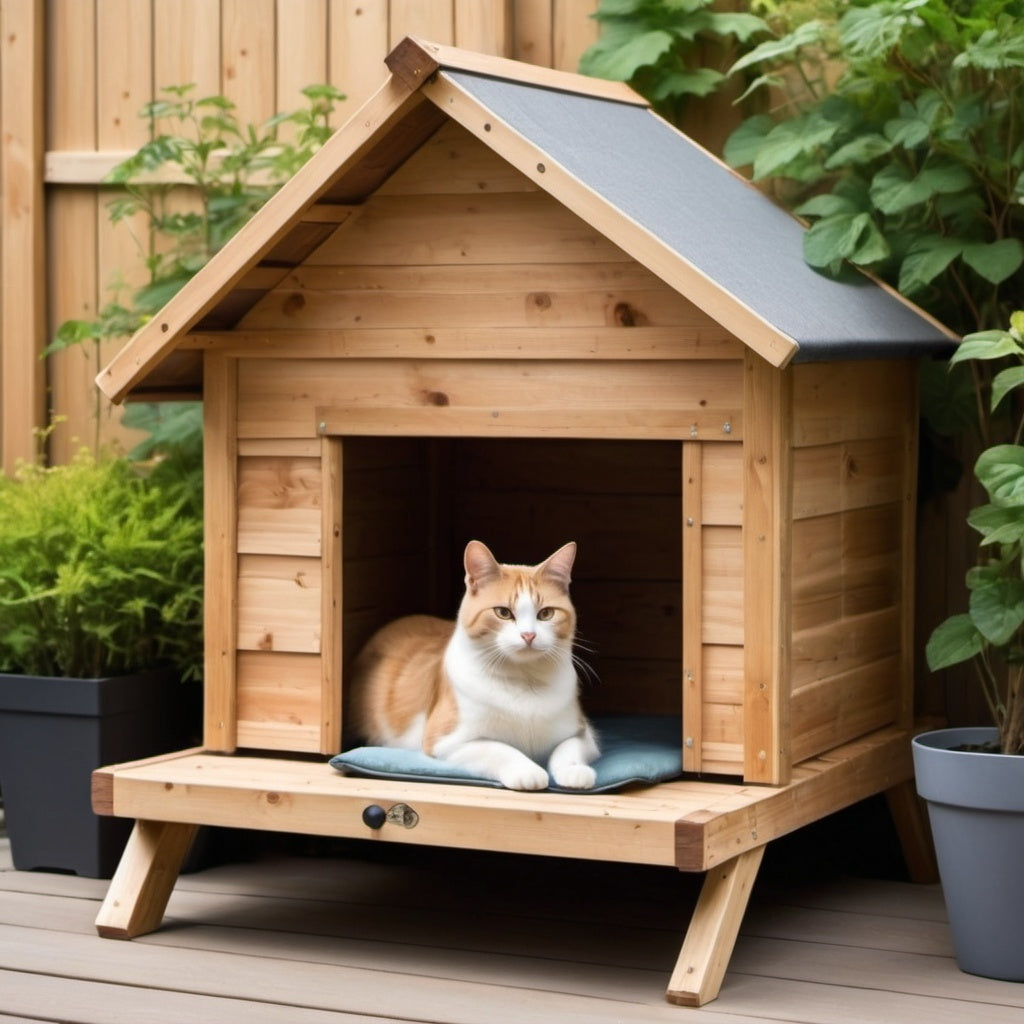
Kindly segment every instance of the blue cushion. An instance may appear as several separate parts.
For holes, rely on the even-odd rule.
[[[593,723],[599,736],[602,753],[594,765],[597,777],[595,786],[588,790],[568,790],[552,785],[550,791],[587,793],[606,792],[633,783],[652,783],[673,778],[682,773],[681,723],[678,716],[660,716],[621,715],[594,718]],[[396,748],[363,746],[338,754],[329,761],[333,767],[347,774],[380,779],[423,781],[501,787],[501,783],[475,775],[462,767],[417,751]]]

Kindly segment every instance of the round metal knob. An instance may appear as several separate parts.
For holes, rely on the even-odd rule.
[[[370,828],[376,830],[380,829],[384,824],[387,817],[387,813],[383,808],[378,805],[369,805],[362,811],[362,820],[365,825]]]

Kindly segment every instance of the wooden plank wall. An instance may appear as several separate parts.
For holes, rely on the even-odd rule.
[[[166,85],[195,82],[200,94],[224,93],[236,103],[242,120],[259,122],[277,111],[301,106],[301,87],[329,80],[349,95],[336,114],[339,122],[348,116],[383,80],[385,53],[406,34],[573,71],[582,52],[597,36],[598,24],[589,18],[598,0],[93,0],[4,0],[2,108],[4,215],[0,221],[0,307],[3,311],[0,441],[5,469],[33,453],[32,429],[48,421],[50,410],[68,418],[51,441],[51,459],[63,462],[80,442],[95,437],[95,355],[77,349],[43,363],[37,358],[57,324],[70,317],[89,318],[112,297],[108,286],[121,274],[129,286],[139,283],[140,256],[131,231],[109,226],[105,206],[112,192],[98,181],[114,163],[146,140],[146,127],[137,112]],[[120,411],[101,409],[101,438],[121,437]]]
[[[461,595],[461,556],[466,541],[478,536],[504,561],[534,563],[571,538],[580,544],[574,591],[583,639],[602,682],[585,689],[589,708],[680,713],[684,616],[704,614],[692,641],[710,645],[718,707],[705,731],[716,769],[738,766],[742,646],[741,542],[742,345],[714,322],[453,123],[441,130],[301,264],[251,309],[232,333],[203,335],[203,344],[237,361],[238,500],[238,744],[278,749],[317,750],[322,672],[336,675],[373,630],[401,613],[430,611],[451,618]],[[326,658],[320,646],[331,632],[317,614],[328,579],[319,569],[317,511],[324,489],[316,471],[320,434],[339,439],[343,452],[343,633],[340,659]],[[685,446],[701,458],[704,486],[697,539],[707,574],[692,574],[690,599],[683,598],[682,473]]]

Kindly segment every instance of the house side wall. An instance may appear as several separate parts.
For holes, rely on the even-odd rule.
[[[916,454],[915,366],[911,363],[865,363],[801,365],[793,370],[791,620],[791,698],[792,759],[795,763],[892,722],[906,724],[911,712],[912,681],[909,657],[912,628],[913,518]]]
[[[617,567],[607,566],[612,589],[591,598],[595,609],[638,605],[627,594],[665,593],[636,613],[650,625],[656,615],[685,616],[680,580],[679,500],[673,507],[662,479],[670,469],[678,481],[684,447],[712,441],[704,465],[702,556],[711,576],[697,578],[717,704],[727,710],[708,719],[713,763],[725,771],[737,756],[735,646],[743,641],[735,610],[741,476],[738,453],[743,436],[743,346],[709,318],[453,125],[429,142],[228,335],[200,334],[190,341],[235,368],[237,460],[236,606],[234,633],[224,616],[207,645],[233,650],[238,747],[331,752],[341,743],[337,707],[342,668],[368,630],[399,610],[396,592],[409,590],[418,602],[450,616],[452,584],[474,516],[444,508],[446,479],[489,461],[523,474],[529,467],[531,436],[569,445],[569,463],[586,462],[571,446],[607,441],[576,498],[551,501],[553,469],[542,472],[543,486],[514,492],[520,514],[569,516],[622,515],[631,526]],[[665,709],[664,681],[673,679],[670,710],[680,710],[681,660],[678,649],[646,658],[636,696],[650,710]],[[644,520],[653,516],[664,551],[674,530],[674,565],[647,588],[654,556],[630,576],[629,546],[646,544]],[[670,447],[669,457],[643,471],[621,446],[650,438]],[[484,528],[497,514],[483,483],[475,490],[458,485]],[[641,648],[620,642],[636,630],[615,629],[619,666],[640,660]],[[579,592],[600,572],[581,545]],[[607,705],[624,704],[617,686],[608,687]],[[342,570],[325,568],[330,543]],[[326,523],[332,513],[341,525],[338,539]]]

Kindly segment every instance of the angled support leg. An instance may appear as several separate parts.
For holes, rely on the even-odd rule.
[[[137,820],[96,920],[96,927],[100,937],[129,939],[156,930],[162,921],[168,901],[197,828],[195,825]]]
[[[764,846],[758,846],[708,871],[677,963],[669,983],[666,998],[672,1003],[688,1006],[700,1006],[716,998],[719,992],[764,852]]]
[[[907,780],[887,790],[885,794],[911,880],[916,883],[929,884],[937,882],[939,878],[933,842],[925,805],[918,795],[913,780]]]

